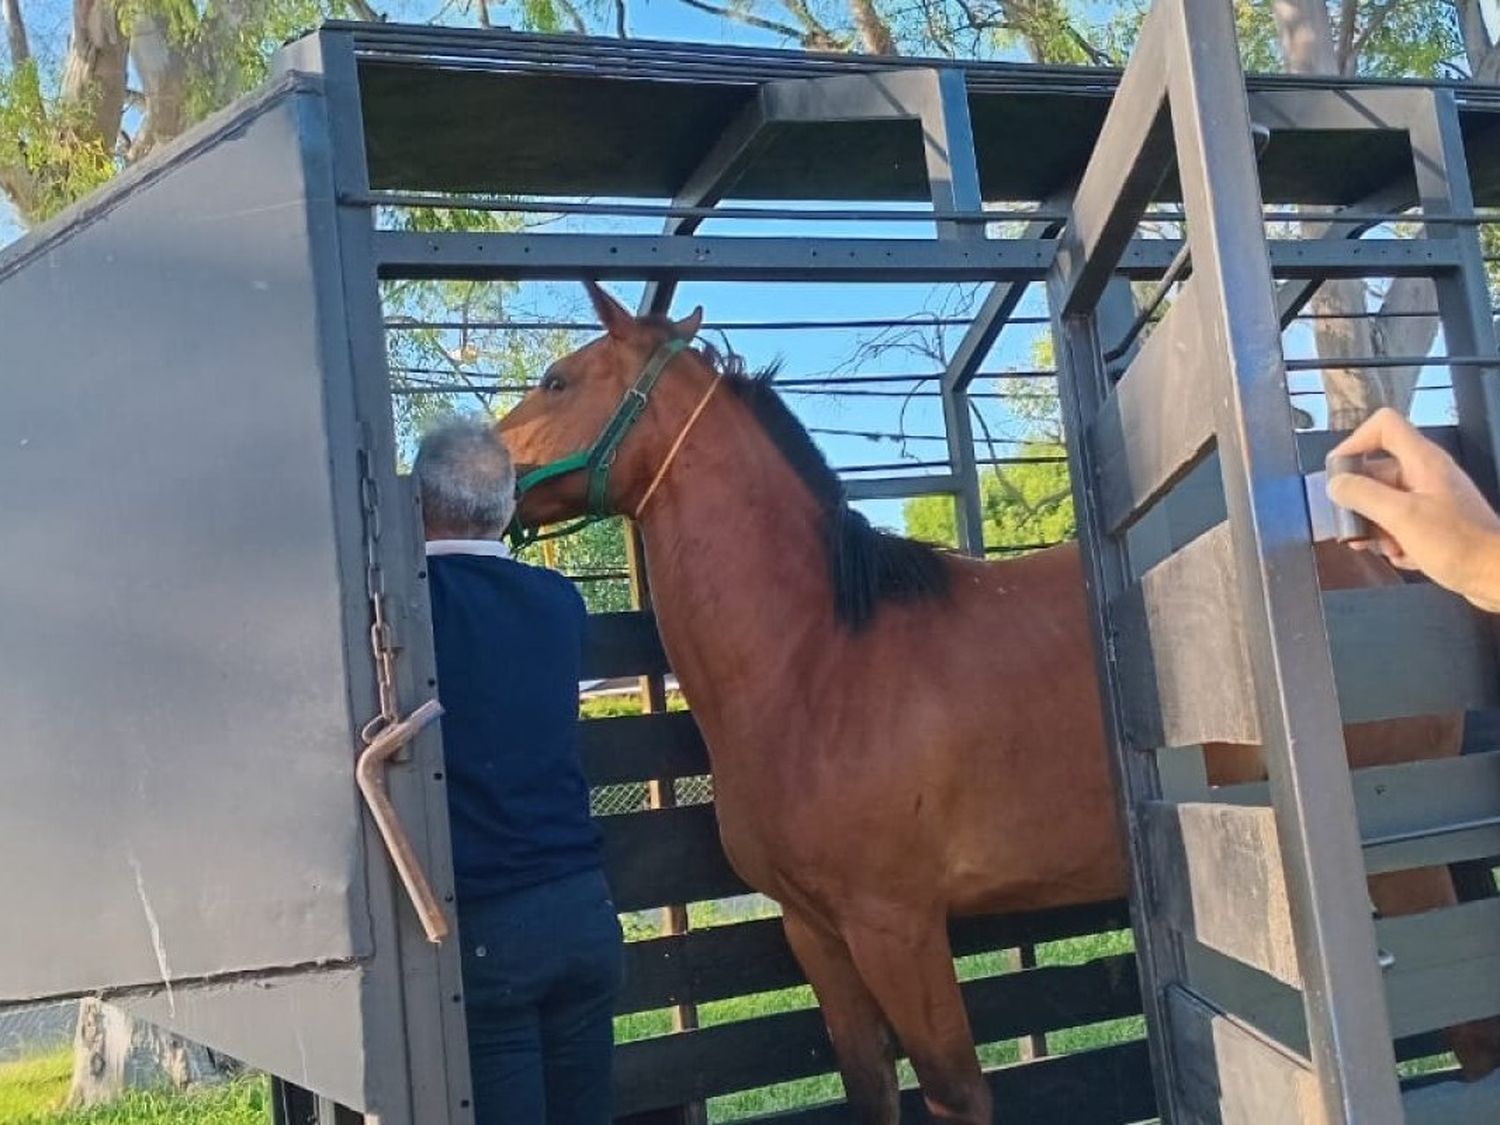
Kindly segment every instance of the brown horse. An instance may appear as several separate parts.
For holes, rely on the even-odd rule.
[[[952,962],[946,926],[951,915],[1043,909],[1122,896],[1127,886],[1094,671],[1079,553],[1072,545],[994,564],[953,556],[874,530],[845,504],[839,481],[766,379],[747,376],[696,350],[662,351],[697,334],[702,310],[682,322],[635,318],[593,285],[589,288],[607,335],[555,363],[536,390],[499,424],[519,467],[541,466],[590,447],[641,371],[665,358],[663,374],[601,483],[607,509],[639,518],[663,642],[710,750],[723,844],[736,872],[783,907],[786,934],[820,1001],[853,1112],[860,1122],[897,1121],[896,1044],[911,1058],[932,1116],[951,1121],[989,1122],[991,1111]],[[1448,718],[1349,729],[1350,757],[1357,765],[1457,752],[1458,723]],[[1376,904],[1391,914],[1454,902],[1445,870],[1373,879]],[[578,516],[586,507],[587,475],[575,472],[540,483],[522,497],[522,518],[534,525]],[[1380,565],[1347,552],[1327,560],[1330,585],[1395,581]],[[1215,782],[1263,776],[1254,748],[1225,749],[1210,759]],[[1500,1037],[1483,1028],[1458,1045],[1476,1075],[1500,1063]]]

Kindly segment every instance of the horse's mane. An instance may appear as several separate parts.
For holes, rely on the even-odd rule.
[[[863,515],[850,507],[844,487],[807,431],[773,387],[779,363],[752,373],[741,357],[700,340],[699,352],[704,361],[723,381],[723,388],[745,405],[795,473],[809,489],[822,512],[824,541],[837,618],[856,632],[869,623],[882,601],[902,601],[940,597],[949,590],[949,574],[941,552],[934,547],[875,529]]]

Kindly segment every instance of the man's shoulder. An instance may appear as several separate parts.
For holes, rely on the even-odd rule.
[[[438,570],[448,570],[452,573],[482,574],[494,582],[529,590],[540,596],[556,599],[581,613],[586,611],[581,595],[571,580],[552,569],[527,563],[513,558],[494,555],[445,554],[430,556],[429,565]]]

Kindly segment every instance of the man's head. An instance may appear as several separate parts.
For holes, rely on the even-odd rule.
[[[422,500],[425,535],[427,539],[495,539],[502,535],[514,515],[516,477],[508,452],[489,422],[470,418],[458,418],[438,424],[422,437],[413,469]]]

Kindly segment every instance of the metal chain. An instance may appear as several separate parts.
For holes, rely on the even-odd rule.
[[[373,474],[369,450],[361,449],[359,453],[361,506],[363,511],[366,590],[370,606],[371,624],[369,633],[371,652],[375,667],[380,711],[378,715],[361,729],[361,738],[367,746],[386,728],[400,720],[395,682],[395,664],[397,649],[393,631],[387,618],[387,600],[384,575],[380,560],[381,523],[378,485]]]

